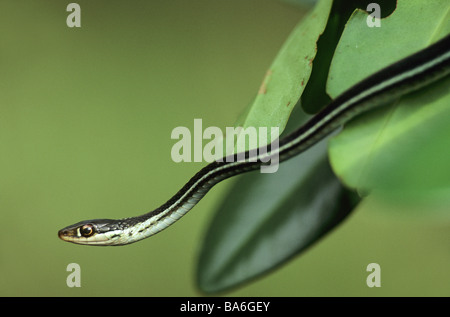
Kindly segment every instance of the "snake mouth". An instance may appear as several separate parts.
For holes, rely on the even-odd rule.
[[[58,231],[58,236],[61,240],[72,243],[76,244],[89,245],[90,243],[88,239],[83,237],[80,237],[76,229],[71,229],[65,228]]]

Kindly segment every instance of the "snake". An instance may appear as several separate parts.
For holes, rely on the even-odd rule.
[[[59,239],[76,244],[98,246],[111,246],[127,245],[149,237],[165,229],[174,223],[187,213],[207,194],[210,189],[223,180],[239,174],[255,170],[266,164],[272,159],[277,159],[282,162],[300,154],[332,133],[360,114],[392,102],[404,95],[416,91],[445,78],[450,74],[450,34],[434,43],[408,56],[393,63],[358,82],[329,102],[326,106],[297,129],[278,140],[277,146],[269,145],[268,150],[260,151],[247,150],[236,154],[232,154],[224,160],[218,160],[211,162],[194,175],[178,192],[165,203],[153,210],[139,216],[119,219],[101,219],[85,220],[66,227],[58,231]]]

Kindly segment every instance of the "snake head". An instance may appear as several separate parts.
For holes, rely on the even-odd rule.
[[[58,231],[59,238],[65,241],[77,244],[88,245],[118,245],[117,240],[120,236],[119,232],[120,232],[118,224],[120,224],[117,220],[105,219],[95,219],[93,220],[82,221],[66,227]]]

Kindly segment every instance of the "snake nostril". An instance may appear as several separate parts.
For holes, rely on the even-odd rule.
[[[67,230],[61,229],[63,230],[59,230],[58,232],[58,236],[61,240],[62,239],[66,236],[67,236]]]

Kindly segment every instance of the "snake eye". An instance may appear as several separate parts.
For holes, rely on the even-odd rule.
[[[81,226],[79,230],[81,235],[84,237],[89,237],[93,235],[94,233],[94,226],[90,224],[86,224],[86,225]]]

